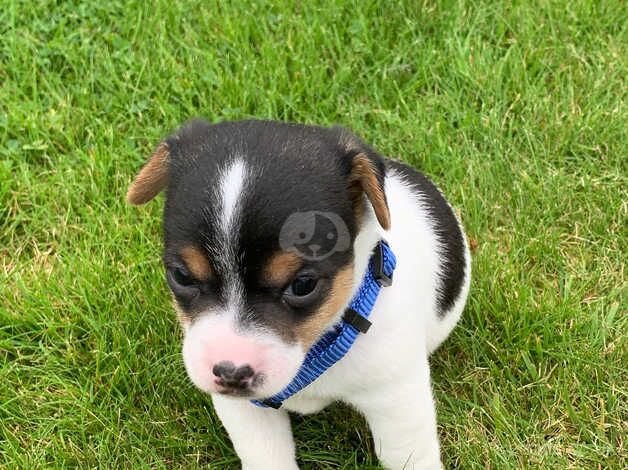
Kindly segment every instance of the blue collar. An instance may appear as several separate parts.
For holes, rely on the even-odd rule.
[[[343,316],[342,320],[313,345],[306,355],[305,359],[297,374],[289,384],[280,392],[273,396],[263,400],[250,400],[254,404],[261,407],[271,407],[277,409],[281,407],[282,402],[306,387],[347,354],[359,334],[367,332],[371,324],[368,319],[382,287],[391,285],[393,272],[396,264],[396,259],[392,251],[386,242],[382,240],[377,244],[369,261],[368,269],[359,289],[351,301]]]

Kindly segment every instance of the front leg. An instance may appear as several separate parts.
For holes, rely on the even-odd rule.
[[[242,463],[243,470],[252,470],[273,468],[279,470],[298,470],[295,458],[295,448],[288,413],[284,410],[257,407],[247,400],[227,397],[220,395],[212,395],[214,407],[229,435],[236,452]]]
[[[435,409],[432,397],[429,379],[429,369],[421,371],[420,376],[407,377],[413,382],[384,385],[371,390],[362,396],[357,397],[353,403],[365,416],[371,430],[377,455],[384,467],[393,470],[429,470],[441,468]],[[426,359],[425,368],[429,367]]]

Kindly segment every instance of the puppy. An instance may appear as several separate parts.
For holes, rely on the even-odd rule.
[[[465,305],[470,281],[470,255],[462,226],[438,189],[425,176],[404,164],[384,158],[346,130],[266,121],[247,121],[212,124],[199,120],[190,122],[160,143],[128,189],[127,199],[130,204],[145,204],[165,189],[163,262],[183,333],[183,360],[190,379],[201,390],[209,394],[245,469],[298,469],[288,412],[315,413],[336,400],[348,403],[364,415],[372,432],[377,455],[387,469],[434,469],[441,465],[428,357],[452,331]]]

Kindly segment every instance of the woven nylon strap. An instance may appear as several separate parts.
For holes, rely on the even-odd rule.
[[[380,241],[369,261],[369,266],[359,289],[347,308],[347,315],[318,341],[309,350],[297,374],[286,388],[277,394],[264,400],[250,400],[254,404],[261,407],[281,408],[282,402],[306,387],[347,354],[360,332],[365,332],[370,324],[367,319],[370,315],[382,286],[390,285],[396,262],[393,252],[385,241]],[[359,322],[351,321],[351,317],[357,314],[362,317]]]

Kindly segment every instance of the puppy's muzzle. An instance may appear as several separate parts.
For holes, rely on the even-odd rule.
[[[289,344],[270,333],[257,330],[244,332],[235,324],[234,313],[227,311],[219,311],[205,314],[196,320],[185,332],[182,351],[185,366],[190,378],[198,388],[208,393],[217,393],[238,397],[257,397],[272,396],[283,388],[295,375],[304,358],[300,343]]]

